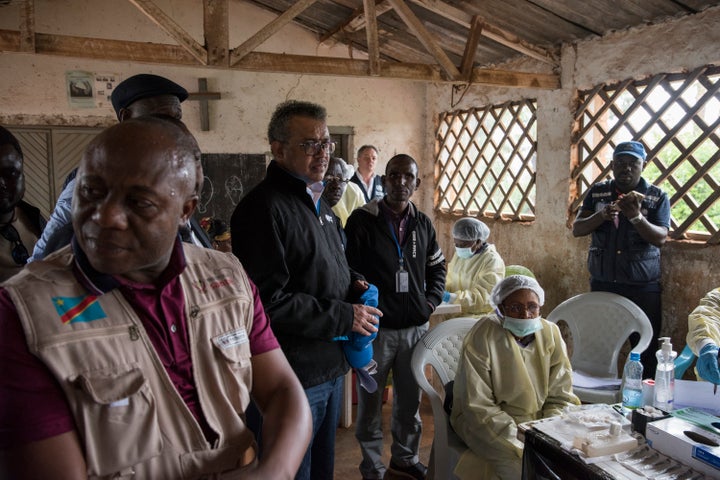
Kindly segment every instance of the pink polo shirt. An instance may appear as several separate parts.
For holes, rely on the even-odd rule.
[[[15,308],[6,290],[0,289],[0,375],[0,448],[4,449],[16,444],[45,439],[75,429],[74,421],[62,389],[45,365],[28,350],[24,334]],[[91,290],[106,292],[113,288],[119,288],[124,297],[133,307],[140,318],[152,343],[176,388],[210,440],[214,435],[207,423],[201,410],[194,381],[184,311],[184,297],[179,276],[185,267],[185,258],[178,240],[168,267],[155,285],[140,284],[94,271],[77,247],[76,277]],[[279,347],[264,310],[256,286],[250,281],[254,300],[254,322],[249,337],[252,355],[258,355]]]

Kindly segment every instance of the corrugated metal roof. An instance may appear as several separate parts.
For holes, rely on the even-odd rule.
[[[202,40],[195,38],[172,15],[150,0],[133,0],[131,4],[172,38],[172,43],[150,43],[130,38],[124,39],[89,38],[72,32],[53,33],[35,32],[35,10],[43,11],[45,3],[28,0],[0,0],[0,8],[16,17],[18,28],[0,31],[0,52],[17,52],[183,65],[192,65],[253,71],[395,78],[434,82],[470,83],[514,87],[556,88],[560,85],[559,51],[564,44],[697,13],[709,7],[720,4],[720,0],[444,0],[193,0],[190,4],[211,28],[205,29]],[[349,46],[347,57],[291,54],[258,51],[257,47],[291,21],[316,35],[318,42],[338,42]],[[240,7],[252,5],[270,11],[278,17],[261,26],[239,45],[229,45],[229,1]],[[509,66],[517,58],[532,58],[543,65],[531,64],[521,72]],[[366,8],[372,20],[367,23]]]
[[[519,43],[554,53],[561,44],[605,35],[611,32],[638,26],[662,22],[670,18],[692,14],[719,3],[715,0],[591,0],[493,0],[459,1],[411,0],[404,2],[438,45],[455,65],[460,65],[470,32],[470,22],[475,15],[490,29],[498,29],[518,39]],[[294,21],[322,38],[329,36],[336,41],[349,45],[358,50],[368,52],[368,43],[363,18],[363,0],[344,0],[340,1],[320,0],[305,9]],[[437,63],[435,58],[422,43],[393,8],[393,2],[388,0],[376,1],[378,40],[381,60],[411,63]],[[473,67],[485,67],[506,62],[522,55],[519,51],[482,35],[474,59]],[[248,0],[247,2],[280,15],[297,2],[276,0]],[[353,22],[361,24],[359,29]]]

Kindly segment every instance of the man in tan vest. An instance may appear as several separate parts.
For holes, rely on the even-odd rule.
[[[308,446],[312,429],[306,396],[273,335],[255,288],[234,256],[180,242],[178,228],[186,223],[197,203],[195,184],[200,152],[195,140],[182,123],[169,117],[143,117],[118,124],[102,132],[88,147],[80,164],[73,204],[74,239],[72,244],[31,265],[0,287],[0,447],[3,451],[0,478],[95,479],[99,478],[178,479],[292,479]],[[264,413],[263,456],[257,459],[257,445],[243,418],[251,395]]]

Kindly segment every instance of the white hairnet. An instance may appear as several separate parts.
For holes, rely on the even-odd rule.
[[[489,236],[490,231],[486,224],[476,218],[470,217],[465,217],[458,220],[454,223],[452,234],[454,239],[468,241],[473,241],[480,240],[485,242]]]
[[[544,291],[535,279],[524,275],[511,275],[498,282],[491,291],[490,302],[495,309],[510,295],[516,291],[526,289],[533,291],[538,296],[538,302],[540,306],[544,305]]]
[[[351,178],[354,174],[354,167],[346,162],[343,158],[337,157],[332,157],[330,162],[336,162],[340,165],[343,172],[343,178],[347,179]]]

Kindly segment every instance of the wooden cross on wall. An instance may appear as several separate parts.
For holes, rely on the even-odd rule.
[[[198,78],[198,93],[189,93],[188,100],[199,101],[200,107],[200,115],[201,131],[210,131],[208,100],[217,100],[221,99],[221,94],[218,92],[208,92],[207,85],[207,78]]]

